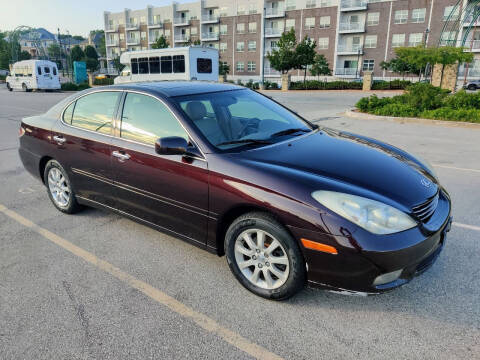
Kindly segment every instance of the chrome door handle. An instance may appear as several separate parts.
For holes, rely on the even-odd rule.
[[[66,142],[66,139],[60,136],[53,136],[53,140],[57,142],[57,143],[61,145],[62,144]]]
[[[113,156],[118,158],[119,160],[123,161],[128,160],[130,159],[130,155],[126,154],[123,154],[117,151],[113,151],[112,154]]]

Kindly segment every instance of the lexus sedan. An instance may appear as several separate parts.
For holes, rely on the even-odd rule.
[[[367,294],[384,292],[404,284],[433,264],[443,247],[451,224],[451,200],[428,163],[383,142],[346,132],[319,127],[265,96],[245,88],[232,85],[195,82],[153,82],[103,87],[77,93],[64,100],[42,115],[22,119],[20,131],[20,157],[26,169],[44,183],[53,205],[63,213],[72,214],[87,206],[110,210],[220,255],[225,255],[232,273],[245,288],[262,297],[273,299],[285,299],[302,289],[305,284],[342,292]]]

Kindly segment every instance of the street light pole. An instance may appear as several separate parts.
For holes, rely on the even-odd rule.
[[[357,49],[357,63],[356,72],[355,79],[359,78],[358,77],[359,67],[360,65],[359,60],[360,62],[361,49],[359,49],[361,48]]]
[[[264,87],[264,78],[265,58],[265,17],[266,9],[264,6],[262,18],[263,22],[262,27],[262,52],[261,65],[262,63],[261,72],[261,82],[260,86],[263,91]]]

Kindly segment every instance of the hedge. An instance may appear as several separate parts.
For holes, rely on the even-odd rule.
[[[372,90],[403,90],[407,88],[411,83],[410,81],[402,80],[385,81],[379,80],[381,81],[374,81],[372,85]]]
[[[88,88],[90,88],[90,86],[85,82],[77,85],[77,84],[70,82],[66,83],[61,84],[61,90],[66,91],[77,91],[84,90]]]
[[[303,81],[295,82],[290,82],[290,89],[293,90],[337,90],[352,89],[357,90],[362,89],[364,83],[360,82],[356,82],[338,81],[329,82],[314,80],[309,80],[304,83]]]
[[[104,86],[107,85],[113,85],[114,83],[114,79],[112,78],[110,78],[96,79],[98,78],[94,79],[94,85]]]

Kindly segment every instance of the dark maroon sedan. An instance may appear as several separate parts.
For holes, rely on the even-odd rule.
[[[114,211],[220,255],[225,254],[231,271],[244,287],[261,296],[273,299],[287,298],[302,288],[305,283],[334,290],[362,293],[378,293],[404,284],[431,265],[442,249],[451,223],[451,202],[448,194],[440,185],[430,166],[401,150],[373,139],[316,126],[263,95],[237,86],[194,82],[159,82],[106,87],[86,91],[72,95],[42,115],[23,119],[20,131],[20,155],[26,169],[43,181],[56,208],[65,213],[74,213],[86,205]]]

